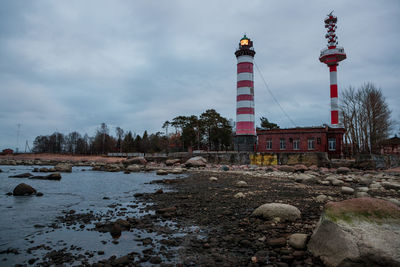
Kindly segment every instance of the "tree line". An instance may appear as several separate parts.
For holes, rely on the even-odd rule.
[[[119,152],[122,153],[147,153],[170,152],[186,151],[190,149],[219,150],[226,150],[232,148],[232,128],[228,120],[212,109],[207,110],[198,117],[194,115],[190,116],[179,116],[165,122],[162,127],[165,129],[166,133],[158,132],[149,135],[146,130],[142,136],[134,134],[130,131],[124,131],[121,127],[116,127],[114,137],[110,132],[109,128],[104,122],[98,127],[94,136],[90,136],[87,134],[82,135],[78,132],[74,131],[68,134],[64,134],[56,132],[50,135],[44,135],[38,136],[34,139],[32,152],[37,153],[58,153],[81,154],[103,154]],[[168,132],[169,127],[173,127],[174,131]]]
[[[120,127],[115,127],[115,136],[110,135],[110,130],[106,124],[102,123],[96,131],[94,136],[82,135],[75,131],[68,134],[64,134],[57,132],[50,135],[36,137],[33,143],[33,147],[32,152],[39,153],[58,153],[81,154],[104,154],[114,152],[120,152],[127,153],[134,152],[145,153],[149,152],[151,153],[160,152],[166,150],[168,141],[166,136],[159,132],[149,135],[146,130],[142,136],[134,134],[130,131],[126,132]]]

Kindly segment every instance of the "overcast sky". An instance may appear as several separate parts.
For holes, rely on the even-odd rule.
[[[330,122],[329,69],[318,60],[320,50],[326,47],[324,18],[332,9],[338,18],[338,41],[345,49],[348,58],[338,66],[338,81],[339,91],[351,86],[358,87],[365,82],[371,82],[381,88],[391,108],[393,119],[400,121],[400,29],[400,1],[231,1],[97,1],[31,1],[1,0],[0,5],[0,149],[17,147],[17,124],[20,124],[19,149],[24,151],[26,139],[31,147],[35,136],[51,134],[56,131],[64,133],[75,131],[92,135],[102,122],[106,123],[114,136],[116,125],[136,133],[163,131],[162,123],[179,115],[198,115],[207,109],[214,109],[225,117],[235,119],[236,102],[236,60],[234,53],[239,41],[244,33],[254,41],[255,59],[271,90],[286,112],[298,126],[315,126]],[[264,85],[255,67],[255,107],[257,125],[262,115],[283,127],[292,127],[290,120],[284,116]]]

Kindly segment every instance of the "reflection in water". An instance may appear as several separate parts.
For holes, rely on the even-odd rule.
[[[95,256],[91,259],[94,261],[114,255],[124,255],[132,251],[138,245],[133,241],[139,237],[146,237],[157,238],[155,233],[149,233],[138,230],[125,232],[121,238],[121,230],[116,227],[110,231],[111,235],[89,230],[94,228],[93,224],[83,225],[82,227],[65,224],[63,228],[55,229],[51,226],[59,216],[63,216],[72,210],[78,214],[90,213],[104,220],[114,220],[119,217],[114,215],[122,210],[132,218],[146,213],[139,213],[144,204],[136,201],[133,195],[137,193],[146,193],[153,192],[161,186],[148,183],[157,178],[155,173],[133,173],[129,174],[89,171],[89,167],[74,167],[72,173],[62,173],[61,181],[35,180],[30,180],[26,178],[8,178],[9,176],[32,171],[35,166],[2,166],[3,171],[0,175],[0,227],[1,231],[0,240],[0,252],[12,248],[17,248],[20,254],[0,254],[0,266],[4,258],[6,265],[25,262],[31,257],[41,257],[50,251],[46,249],[60,249],[77,245],[83,250],[95,251],[100,250],[105,252],[104,256]],[[41,197],[32,196],[22,197],[6,196],[6,192],[12,192],[13,188],[20,183],[26,183],[45,195]],[[32,254],[25,253],[29,249]],[[119,242],[114,241],[117,237]]]

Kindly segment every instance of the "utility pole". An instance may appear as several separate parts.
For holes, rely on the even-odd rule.
[[[20,152],[19,151],[19,141],[20,129],[21,125],[19,122],[17,125],[17,140],[16,153]]]

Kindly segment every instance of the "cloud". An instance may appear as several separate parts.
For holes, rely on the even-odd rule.
[[[227,118],[235,118],[236,59],[234,53],[240,38],[245,33],[253,40],[256,52],[255,59],[269,87],[287,114],[300,126],[319,125],[329,120],[329,73],[327,67],[318,61],[319,51],[325,46],[323,18],[333,9],[339,18],[338,25],[339,44],[345,47],[349,59],[340,64],[338,75],[340,90],[370,81],[381,87],[393,112],[393,118],[400,118],[400,97],[398,92],[400,55],[398,26],[400,5],[397,1],[374,2],[354,1],[311,1],[303,2],[275,1],[253,1],[245,5],[240,1],[205,1],[199,2],[177,1],[159,2],[127,1],[45,1],[23,2],[9,0],[0,2],[0,143],[0,149],[16,146],[17,123],[21,124],[21,140],[32,141],[38,135],[50,134],[56,130],[66,133],[76,130],[91,135],[102,122],[141,134],[145,130],[152,132],[161,130],[162,123],[178,115],[198,115],[211,107]],[[264,116],[284,127],[292,127],[291,123],[273,100],[256,69],[255,85],[256,117]]]

